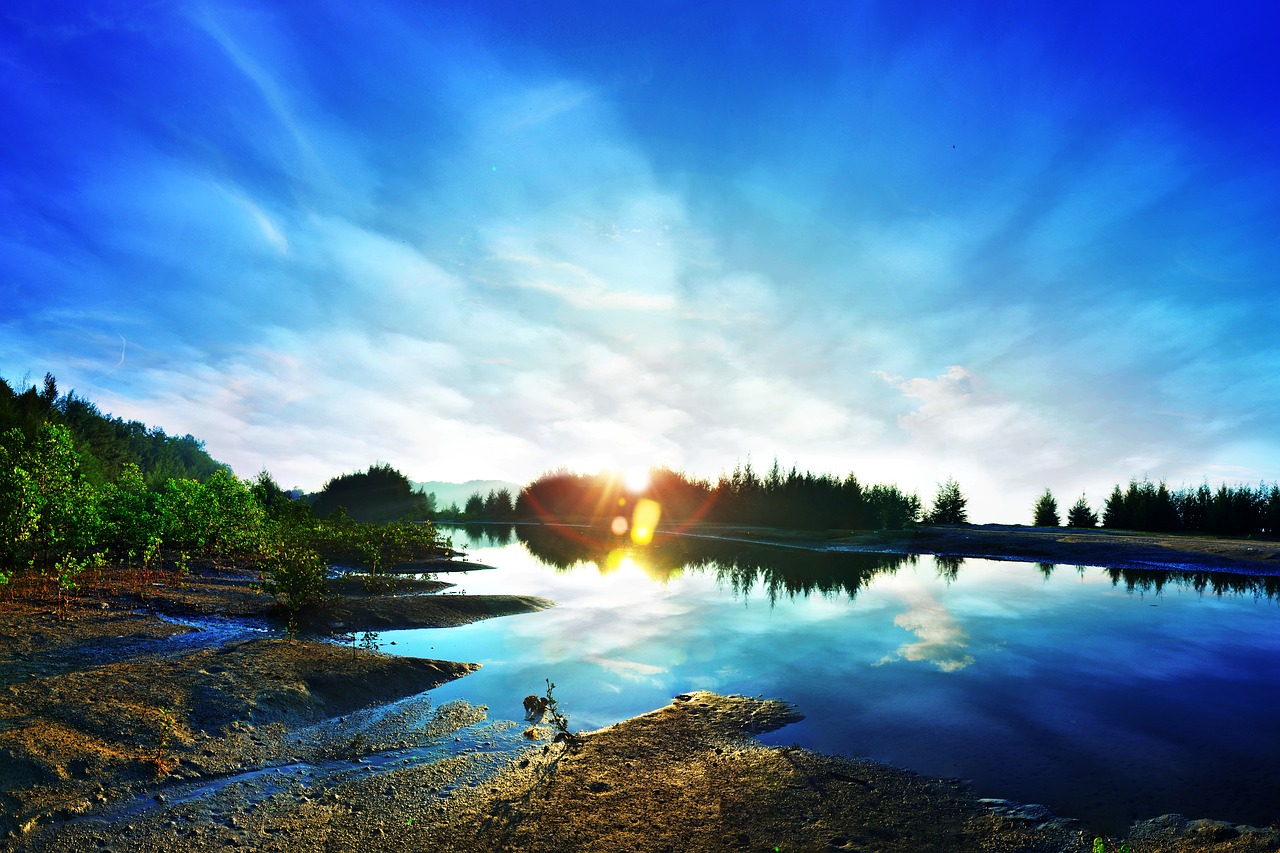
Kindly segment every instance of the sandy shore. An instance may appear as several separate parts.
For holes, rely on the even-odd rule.
[[[518,722],[521,696],[493,711],[456,703],[437,709],[425,690],[471,671],[473,664],[390,657],[356,648],[262,633],[268,602],[248,588],[254,574],[224,566],[202,566],[190,577],[161,576],[134,601],[106,577],[63,610],[50,601],[0,602],[0,849],[210,850],[231,847],[271,850],[986,850],[1071,851],[1091,849],[1092,832],[1041,808],[978,800],[956,780],[935,780],[870,762],[762,746],[750,736],[785,725],[794,713],[784,702],[699,693],[570,743],[552,743],[550,726]],[[1277,549],[1260,543],[1074,532],[957,527],[889,537],[823,537],[822,547],[871,548],[1065,563],[1220,568],[1219,559],[1270,574]],[[552,605],[523,596],[424,596],[441,582],[397,578],[383,589],[339,580],[340,598],[315,621],[344,630],[455,624]],[[1280,832],[1167,817],[1136,825],[1129,837],[1135,851],[1280,850]],[[765,542],[759,530],[741,537]],[[173,613],[199,618],[175,623]]]

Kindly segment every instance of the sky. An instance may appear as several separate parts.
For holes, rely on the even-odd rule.
[[[746,461],[899,484],[930,503],[941,481],[956,478],[975,522],[1030,523],[1032,503],[1048,486],[1064,508],[1082,493],[1098,508],[1113,485],[1144,477],[1174,485],[1280,479],[1280,109],[1268,4],[800,2],[275,2],[105,0],[91,5],[12,0],[0,8],[0,377],[37,384],[46,372],[108,413],[194,436],[244,478],[266,468],[285,486],[316,490],[329,478],[385,461],[415,480],[532,479],[544,472],[663,465],[712,478]]]

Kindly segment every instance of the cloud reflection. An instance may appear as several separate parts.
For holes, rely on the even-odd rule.
[[[942,672],[955,672],[966,668],[974,663],[974,657],[965,651],[970,643],[968,635],[943,605],[925,593],[918,598],[908,610],[894,617],[894,625],[912,632],[918,637],[917,641],[903,644],[893,653],[886,655],[877,662],[877,666],[900,660],[929,662]]]
[[[667,672],[667,668],[634,661],[604,658],[597,656],[584,657],[585,661],[596,665],[622,678],[632,681],[647,682],[657,684],[661,683],[654,676]]]

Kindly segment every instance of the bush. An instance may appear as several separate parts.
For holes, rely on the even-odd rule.
[[[328,594],[327,580],[328,574],[328,565],[313,548],[298,541],[285,541],[269,549],[265,565],[265,572],[261,588],[265,592],[275,596],[286,609],[292,614],[322,602]]]

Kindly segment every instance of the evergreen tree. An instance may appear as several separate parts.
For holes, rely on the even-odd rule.
[[[1034,506],[1034,526],[1041,527],[1060,527],[1060,521],[1057,503],[1050,490],[1046,488],[1045,492],[1036,502]]]
[[[1102,521],[1103,527],[1109,529],[1127,529],[1132,527],[1131,518],[1125,495],[1117,484],[1105,503]]]
[[[1098,518],[1089,505],[1083,493],[1068,511],[1067,526],[1074,528],[1095,528],[1098,522]]]
[[[946,482],[940,485],[932,510],[925,519],[926,523],[937,524],[967,524],[967,512],[966,508],[967,500],[962,494],[958,483],[951,477]]]

